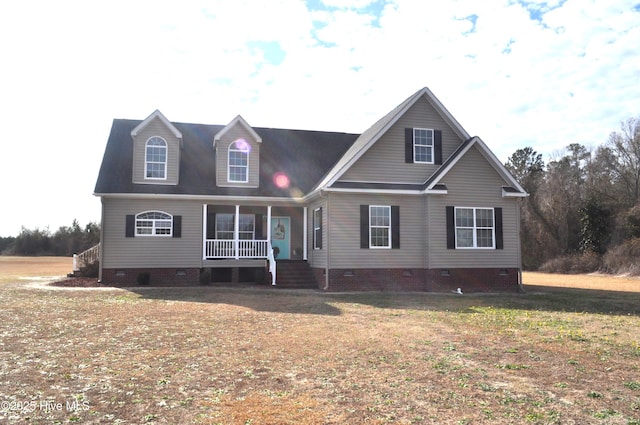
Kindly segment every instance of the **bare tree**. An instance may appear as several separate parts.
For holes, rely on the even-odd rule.
[[[638,204],[640,197],[640,117],[636,118],[631,118],[621,124],[621,132],[612,132],[606,145],[608,149],[602,152],[603,155],[608,155],[607,162],[611,175],[614,180],[622,189],[622,194],[624,198],[619,200],[628,208]]]

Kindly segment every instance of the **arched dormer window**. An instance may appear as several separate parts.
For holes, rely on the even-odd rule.
[[[161,211],[149,211],[140,213],[135,216],[135,236],[163,236],[172,237],[173,225],[173,218],[171,215]]]
[[[153,136],[147,140],[145,147],[145,178],[150,179],[161,179],[163,180],[167,178],[167,144],[165,140],[158,136]]]
[[[249,181],[248,171],[248,158],[250,150],[250,145],[245,139],[238,139],[229,146],[228,153],[228,181],[230,182],[245,183]]]

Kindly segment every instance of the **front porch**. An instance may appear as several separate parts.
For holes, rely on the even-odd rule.
[[[274,260],[307,259],[307,209],[303,207],[220,205],[203,205],[203,265],[216,266],[208,260],[232,259],[237,260],[258,259],[269,260],[272,255]]]
[[[252,269],[258,274],[258,269],[268,269],[272,286],[276,284],[277,260],[307,260],[306,248],[307,230],[307,208],[296,206],[280,206],[222,205],[204,205],[203,207],[203,233],[202,268],[209,268],[212,276],[226,269],[236,270],[233,281],[237,281],[237,270]]]

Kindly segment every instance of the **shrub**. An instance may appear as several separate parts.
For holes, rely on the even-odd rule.
[[[83,277],[87,277],[96,278],[99,276],[99,262],[95,262],[87,265],[81,268],[80,272],[79,270],[79,275]]]
[[[640,275],[640,264],[638,264],[638,260],[640,257],[640,237],[635,237],[637,238],[630,239],[611,249],[606,253],[603,259],[604,268],[607,272],[617,274],[623,274],[627,273],[633,275]]]
[[[602,260],[600,256],[592,252],[587,252],[582,254],[569,254],[549,260],[540,267],[540,271],[551,273],[575,274],[590,273],[598,271],[602,268]]]
[[[148,285],[150,282],[150,272],[141,272],[137,275],[136,282],[140,285]]]

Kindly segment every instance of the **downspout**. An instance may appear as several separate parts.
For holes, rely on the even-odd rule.
[[[522,279],[522,260],[521,249],[522,251],[521,242],[521,213],[520,215],[521,209],[521,203],[520,199],[517,199],[517,221],[516,219],[517,226],[516,226],[518,242],[517,258],[518,272],[517,277],[517,281],[518,289],[521,294],[525,292]]]

